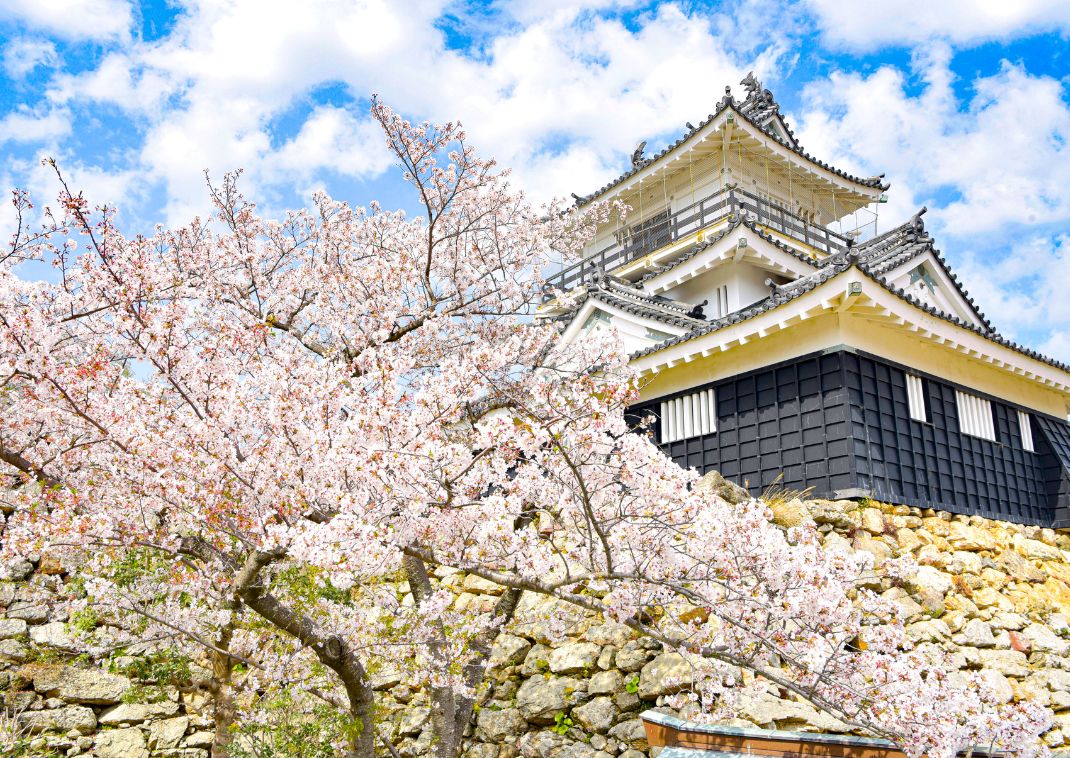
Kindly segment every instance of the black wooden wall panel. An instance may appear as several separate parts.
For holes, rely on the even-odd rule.
[[[1070,529],[1070,425],[1054,419],[1038,416],[1033,419],[1034,440],[1038,452],[1042,457],[1042,462],[1049,499],[1053,509],[1052,526]]]
[[[854,486],[847,436],[848,429],[841,352],[798,359],[688,390],[692,392],[711,386],[715,388],[718,413],[716,433],[663,445],[667,452],[684,467],[693,467],[702,472],[718,469],[725,477],[744,485],[756,496],[774,485],[801,490],[810,488],[821,494]],[[636,409],[659,416],[660,402],[686,393],[676,393]],[[661,439],[661,419],[655,421],[655,439]]]
[[[996,441],[984,440],[960,432],[955,387],[928,376],[924,384],[929,404],[930,422],[922,422],[910,418],[904,369],[861,354],[843,353],[852,425],[854,464],[859,487],[886,501],[1028,523],[1049,524],[1052,516],[1043,456],[1023,449],[1016,409],[989,397],[994,413]]]
[[[653,413],[655,439],[661,440],[660,401],[713,386],[717,402],[717,432],[662,445],[678,464],[706,472],[714,469],[758,495],[774,484],[796,490],[810,489],[815,497],[867,494],[884,501],[1033,524],[1070,526],[1070,423],[1031,413],[1035,453],[1023,449],[1016,408],[991,397],[997,440],[983,440],[960,432],[955,387],[934,377],[924,377],[928,420],[923,422],[910,418],[904,368],[868,355],[846,350],[807,356],[657,399],[631,410],[637,416]]]

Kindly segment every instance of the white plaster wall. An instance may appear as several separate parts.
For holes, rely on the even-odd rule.
[[[610,318],[610,324],[600,323],[591,329],[596,330],[602,330],[615,329],[624,344],[626,350],[630,353],[650,346],[672,335],[667,331],[661,332],[661,336],[652,340],[647,326],[623,319],[615,315]]]
[[[709,304],[706,309],[707,316],[715,315],[716,289],[727,283],[729,312],[735,312],[769,296],[769,288],[764,282],[771,275],[763,269],[746,262],[736,262],[729,260],[720,266],[694,278],[667,292],[665,296],[693,304],[708,300]]]

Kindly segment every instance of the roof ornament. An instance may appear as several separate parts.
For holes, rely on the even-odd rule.
[[[647,143],[646,140],[639,142],[631,156],[631,160],[633,168],[639,168],[649,162],[643,157],[643,154]]]
[[[704,308],[708,303],[708,299],[704,299],[703,301],[693,306],[686,314],[689,317],[697,319],[705,319]]]
[[[591,271],[582,278],[585,285],[599,287],[603,284],[605,278],[605,271],[603,267],[599,266],[595,266]]]
[[[754,72],[750,71],[740,83],[747,90],[747,98],[749,99],[756,96],[762,89],[762,83],[754,76]]]
[[[763,88],[761,81],[757,79],[752,70],[740,83],[744,86],[747,92],[747,96],[744,102],[744,113],[761,124],[768,118],[779,111],[778,106],[770,90]]]
[[[927,212],[927,206],[923,206],[911,219],[909,223],[910,224],[909,231],[912,235],[918,238],[927,237],[927,234],[924,223],[921,217]]]
[[[575,206],[578,207],[583,204],[584,198],[572,191],[571,195],[575,202]]]

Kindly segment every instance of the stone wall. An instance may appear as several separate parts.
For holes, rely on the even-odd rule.
[[[1070,758],[1070,538],[1051,530],[867,502],[780,500],[771,503],[776,521],[786,527],[813,520],[828,547],[869,551],[880,562],[909,552],[920,563],[918,574],[904,588],[882,579],[881,590],[906,609],[909,635],[920,645],[951,649],[961,671],[981,671],[1005,700],[1033,699],[1055,710],[1058,723],[1044,739],[1058,753]],[[668,682],[686,673],[681,660],[650,641],[638,639],[625,627],[560,606],[552,609],[566,624],[563,637],[546,624],[517,624],[494,644],[486,685],[466,748],[472,758],[614,758],[640,758],[650,754],[638,714],[645,708],[663,706]],[[45,562],[21,566],[22,581],[0,584],[0,685],[23,726],[42,732],[36,745],[60,755],[207,757],[211,726],[205,693],[198,688],[208,672],[191,665],[184,682],[165,684],[139,681],[84,664],[52,662],[70,645],[64,607],[47,601],[61,571]],[[386,670],[376,675],[383,706],[383,731],[392,735],[403,756],[425,755],[431,741],[426,693]],[[808,731],[838,731],[840,723],[803,702],[770,698],[748,703],[737,724]],[[477,578],[440,570],[439,580],[456,591],[458,605],[490,605],[501,588]],[[545,598],[525,596],[523,604],[553,603]]]
[[[146,758],[150,755],[173,758],[208,758],[213,735],[205,683],[210,672],[194,663],[157,658],[153,644],[134,646],[96,666],[76,653],[79,647],[71,635],[76,634],[79,618],[71,619],[65,599],[72,588],[64,583],[78,574],[75,567],[65,567],[47,558],[33,562],[23,561],[13,567],[13,581],[0,582],[0,607],[5,608],[0,621],[0,689],[8,715],[0,724],[0,753],[13,749],[13,736],[22,756],[94,755],[103,758]]]
[[[954,660],[961,671],[980,671],[1005,701],[1027,699],[1042,702],[1056,712],[1057,725],[1043,737],[1056,754],[1070,758],[1070,536],[1052,530],[870,502],[790,500],[773,501],[774,519],[784,527],[814,521],[828,547],[869,551],[879,564],[892,557],[911,553],[919,564],[918,574],[903,588],[881,579],[883,594],[896,600],[909,616],[908,634],[917,644],[955,650]],[[626,627],[589,617],[573,619],[566,639],[556,641],[537,626],[518,626],[497,641],[492,654],[488,696],[479,709],[467,754],[481,758],[547,757],[560,758],[641,758],[649,753],[638,712],[663,705],[667,682],[688,674],[677,655],[660,651],[656,643],[636,638]],[[843,731],[843,724],[802,701],[770,698],[749,703],[736,725],[807,731]],[[418,755],[430,735],[420,731],[426,711],[420,697],[406,692],[407,705],[398,705],[393,716],[403,755]],[[499,590],[485,581],[457,576],[458,603],[478,603]]]

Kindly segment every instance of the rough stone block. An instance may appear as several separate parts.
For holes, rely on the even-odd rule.
[[[526,680],[519,688],[517,694],[517,706],[526,720],[536,724],[552,724],[556,714],[564,712],[576,701],[575,694],[581,685],[577,680],[566,677],[555,677],[547,678],[535,676]]]
[[[55,709],[36,711],[26,711],[17,716],[18,721],[26,725],[30,731],[37,732],[49,730],[67,732],[76,731],[82,734],[90,733],[96,729],[97,723],[93,710],[87,707],[74,705]]]
[[[692,665],[680,653],[670,652],[661,654],[642,668],[638,688],[638,693],[641,699],[647,700],[652,699],[660,695],[677,692],[691,683],[693,678]]]
[[[498,710],[483,708],[477,716],[477,726],[484,734],[487,740],[493,743],[503,742],[508,738],[517,738],[527,730],[527,722],[518,708],[513,708]]]
[[[43,695],[60,698],[66,701],[105,705],[117,703],[130,687],[130,681],[125,678],[98,670],[67,665],[50,665],[40,667],[33,672],[33,681],[34,689]]]
[[[502,668],[522,663],[532,646],[530,642],[522,638],[508,634],[500,634],[493,644],[488,661],[489,668]]]
[[[587,703],[574,709],[571,716],[577,724],[587,731],[603,734],[607,732],[613,724],[617,714],[617,709],[609,697],[602,696],[594,698]]]
[[[550,670],[555,673],[566,674],[589,672],[595,669],[596,663],[601,649],[598,645],[591,643],[571,643],[556,649],[550,653],[548,660]]]
[[[138,724],[147,720],[174,716],[178,713],[179,705],[173,702],[147,703],[123,703],[103,711],[99,717],[99,723],[103,725],[129,725]]]
[[[191,722],[188,716],[179,716],[158,721],[154,721],[150,726],[148,743],[150,748],[154,750],[177,748]]]
[[[148,758],[149,754],[143,734],[139,728],[133,727],[104,731],[97,735],[94,746],[94,751],[98,758]]]

